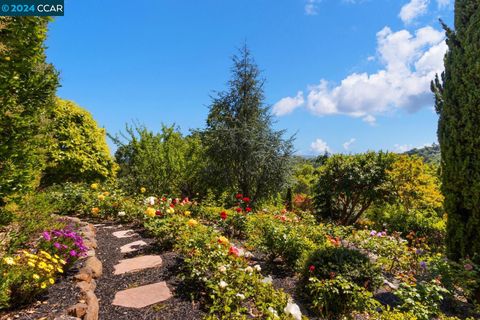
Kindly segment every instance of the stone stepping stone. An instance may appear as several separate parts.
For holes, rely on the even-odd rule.
[[[118,264],[114,266],[114,275],[124,274],[125,273],[139,271],[145,269],[156,267],[162,265],[162,258],[158,255],[144,255],[146,256],[141,256],[133,258],[120,260]]]
[[[130,308],[134,308],[138,309],[167,300],[172,297],[172,293],[167,286],[165,281],[161,282],[152,284],[124,290],[117,292],[112,303],[113,305]]]
[[[121,253],[128,253],[133,252],[138,250],[142,247],[147,245],[147,243],[146,242],[142,240],[140,240],[121,246],[120,249]]]
[[[116,231],[111,234],[117,238],[127,238],[132,237],[138,235],[132,230],[124,230],[120,231]]]

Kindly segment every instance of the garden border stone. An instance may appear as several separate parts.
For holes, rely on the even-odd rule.
[[[100,278],[103,272],[102,262],[96,257],[95,250],[97,248],[96,233],[96,229],[92,224],[83,221],[76,217],[67,217],[70,221],[79,225],[78,231],[84,240],[84,244],[88,249],[87,255],[81,258],[83,265],[73,277],[76,282],[76,286],[80,292],[80,299],[76,304],[69,307],[64,311],[64,316],[68,317],[69,316],[77,319],[88,320],[99,320],[99,300],[95,294],[96,284],[96,279]]]

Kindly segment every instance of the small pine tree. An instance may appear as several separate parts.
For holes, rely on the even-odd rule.
[[[435,94],[436,108],[439,115],[438,132],[438,137],[441,149],[441,161],[442,189],[445,196],[444,206],[448,215],[447,232],[447,253],[450,258],[456,260],[469,257],[480,263],[480,125],[480,2],[476,0],[456,0],[455,5],[455,32],[442,23],[446,31],[448,51],[445,57],[445,72],[432,82],[432,90]]]
[[[290,158],[293,148],[291,139],[283,139],[284,131],[275,131],[271,128],[272,122],[269,107],[265,105],[264,100],[263,81],[260,77],[260,72],[248,49],[245,45],[240,51],[240,55],[233,58],[232,78],[229,82],[229,87],[227,91],[221,92],[213,99],[207,120],[207,125],[202,134],[208,160],[208,175],[211,179],[211,186],[219,194],[225,191],[232,192],[239,192],[255,201],[261,200],[273,195],[282,190],[286,184],[290,173]]]

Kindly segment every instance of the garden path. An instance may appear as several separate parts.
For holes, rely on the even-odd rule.
[[[143,235],[142,230],[133,230],[118,224],[96,224],[98,246],[97,255],[103,264],[103,275],[99,280],[95,292],[100,300],[100,319],[193,319],[201,319],[203,314],[198,308],[198,304],[193,304],[179,292],[178,288],[181,283],[177,276],[181,260],[174,252],[159,252],[153,240]]]

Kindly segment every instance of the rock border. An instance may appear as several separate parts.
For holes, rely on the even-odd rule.
[[[84,244],[88,249],[86,257],[81,258],[83,261],[83,265],[73,277],[76,282],[76,286],[80,291],[80,299],[76,304],[71,306],[63,313],[64,315],[63,319],[71,318],[69,319],[95,320],[99,320],[99,300],[95,294],[96,284],[96,279],[102,276],[103,270],[102,262],[97,258],[95,250],[97,248],[96,233],[95,227],[90,223],[82,221],[76,217],[67,217],[67,219],[79,226],[78,233],[82,236]]]

